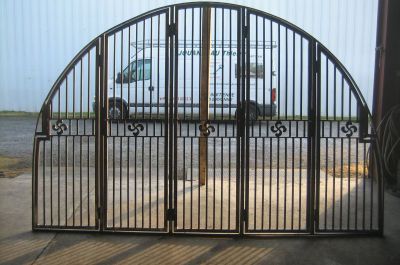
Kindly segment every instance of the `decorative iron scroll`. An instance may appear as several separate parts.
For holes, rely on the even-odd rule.
[[[203,123],[199,125],[199,129],[203,135],[204,136],[209,136],[211,132],[214,132],[215,130],[214,126],[210,125],[210,122],[208,121],[207,121],[203,122]]]
[[[56,131],[57,135],[59,135],[63,134],[64,131],[68,130],[68,126],[63,122],[63,120],[59,119],[61,120],[57,120],[56,122],[52,127],[53,130]]]
[[[286,126],[282,124],[282,121],[278,121],[274,124],[276,125],[271,126],[271,128],[270,128],[273,133],[275,133],[275,136],[280,137],[282,134],[283,133],[287,131],[287,130]]]
[[[357,128],[351,121],[347,121],[345,125],[341,127],[341,131],[346,134],[347,137],[351,137],[353,134],[353,133],[357,132]]]
[[[132,123],[128,125],[128,130],[131,131],[134,136],[138,136],[140,133],[140,132],[144,130],[144,126],[142,124],[133,122]]]

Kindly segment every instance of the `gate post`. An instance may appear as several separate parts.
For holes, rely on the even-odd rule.
[[[108,47],[108,43],[106,35],[102,35],[100,38],[100,53],[98,56],[98,64],[100,65],[99,72],[99,87],[98,92],[99,96],[96,95],[96,111],[98,111],[97,116],[98,129],[97,133],[99,149],[98,161],[98,166],[97,167],[100,172],[95,176],[99,178],[99,185],[98,189],[99,194],[98,198],[97,211],[99,223],[99,230],[102,231],[105,229],[106,221],[106,206],[107,190],[106,186],[107,174],[107,167],[108,165],[107,158],[107,106],[108,102],[107,97],[107,88],[105,84],[107,84],[107,73],[108,63],[107,59]]]
[[[177,59],[174,51],[178,49],[175,45],[175,40],[177,37],[176,30],[177,32],[177,22],[174,22],[175,16],[175,10],[172,5],[167,13],[167,22],[170,22],[165,26],[170,29],[168,35],[169,43],[169,47],[167,47],[166,54],[168,56],[166,64],[169,64],[169,70],[166,66],[166,76],[169,80],[169,91],[166,90],[166,103],[167,108],[166,113],[168,113],[168,120],[166,133],[168,141],[168,155],[166,158],[168,165],[168,201],[165,202],[169,204],[168,205],[164,213],[166,225],[168,222],[168,232],[171,236],[176,223],[176,216],[169,215],[168,213],[172,211],[176,203],[176,186],[172,183],[176,183],[177,179],[175,174],[176,170],[176,150],[174,149],[176,142],[176,113],[174,113],[174,105],[178,103],[175,101],[174,96],[177,83],[177,77],[175,79]],[[168,53],[168,49],[169,48],[169,55]]]
[[[96,48],[96,62],[95,97],[95,104],[94,108],[95,114],[95,205],[96,209],[95,214],[95,224],[96,228],[99,228],[99,224],[101,220],[100,217],[101,216],[100,209],[100,200],[101,193],[99,189],[100,175],[101,171],[100,164],[100,149],[101,137],[100,131],[101,125],[101,118],[100,112],[101,108],[99,102],[100,94],[102,90],[102,59],[103,59],[102,55],[103,49],[102,50],[103,42],[103,38],[101,37],[97,39]]]
[[[248,9],[242,8],[239,19],[241,32],[238,32],[238,39],[240,39],[240,55],[238,58],[238,71],[237,75],[241,80],[237,83],[240,83],[240,97],[238,94],[239,102],[239,111],[237,116],[238,130],[239,147],[237,148],[240,157],[238,163],[240,170],[238,170],[240,183],[239,196],[239,205],[238,209],[240,210],[238,214],[239,228],[239,234],[243,236],[247,225],[247,219],[245,205],[245,178],[248,179],[245,167],[247,167],[246,154],[245,152],[247,144],[248,130],[247,131],[248,125],[246,114],[248,104],[245,104],[247,90],[247,75],[246,68],[248,58],[246,56],[247,43],[248,35],[247,37],[248,28],[246,28],[246,23],[249,24],[249,18]]]
[[[200,124],[203,128],[207,128],[207,123],[209,116],[209,79],[210,71],[209,67],[210,61],[211,23],[211,7],[203,7],[202,10],[203,11],[202,18],[202,36],[201,59],[201,73],[200,100],[199,104],[200,108]],[[207,173],[207,149],[208,140],[206,135],[202,133],[199,139],[199,176],[200,184],[205,185]]]
[[[309,231],[311,234],[315,234],[315,225],[317,222],[318,215],[316,207],[316,200],[318,193],[316,196],[316,175],[318,175],[317,170],[319,170],[319,161],[317,164],[318,154],[317,145],[319,149],[319,141],[318,137],[319,133],[319,118],[318,120],[319,107],[317,100],[319,96],[318,86],[318,69],[319,71],[318,62],[318,58],[316,57],[317,47],[316,40],[312,38],[309,42],[308,58],[309,62],[308,81],[309,85],[308,98],[309,96],[308,125],[308,159],[307,157],[308,165],[308,190],[307,194],[309,210],[307,216],[307,222]]]

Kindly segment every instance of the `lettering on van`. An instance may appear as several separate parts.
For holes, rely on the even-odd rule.
[[[223,92],[225,93],[220,92],[214,93],[215,92],[210,92],[210,96],[209,98],[210,102],[214,102],[214,96],[215,94],[215,101],[218,102],[226,101],[227,102],[235,98],[235,93],[231,93]],[[178,97],[178,102],[185,102],[190,103],[192,100],[193,99],[189,96],[185,97]],[[158,99],[162,102],[164,102],[166,97],[162,96]]]
[[[225,56],[237,56],[237,52],[236,51],[224,50],[223,52],[220,50],[212,50],[210,53],[210,55],[214,56],[218,56],[223,54]],[[180,50],[178,53],[178,56],[192,56],[192,53],[194,56],[198,56],[201,54],[200,50],[194,50],[196,49],[190,50],[192,49],[188,49],[184,50]]]
[[[214,97],[216,102],[217,101],[218,102],[223,100],[224,101],[228,101],[233,98],[234,98],[234,93],[226,93],[218,92],[214,94],[213,92],[210,92],[210,101],[214,101]]]

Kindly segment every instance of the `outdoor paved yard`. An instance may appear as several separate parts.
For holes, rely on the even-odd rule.
[[[248,217],[250,230],[305,230],[307,213],[307,170],[259,169],[255,172],[252,168],[249,172],[249,193]],[[131,167],[122,171],[109,169],[107,185],[107,228],[130,228],[147,229],[164,228],[165,190],[166,183],[163,174],[149,178],[149,170],[142,171]],[[186,180],[181,179],[177,180],[177,229],[200,229],[235,230],[237,218],[237,191],[238,185],[234,168],[231,172],[231,177],[227,175],[229,168],[222,171],[218,169],[213,177],[213,170],[209,169],[208,178],[205,185],[199,186],[197,169],[189,170]],[[65,178],[65,171],[55,172],[51,178],[50,168],[46,168],[45,178],[39,175],[38,192],[38,224],[43,225],[93,226],[95,217],[95,188],[94,169],[90,168],[91,173],[88,182],[87,171],[84,167],[81,174],[77,169],[75,176],[71,175],[72,169],[68,168],[68,179]],[[347,228],[360,230],[369,229],[372,221],[372,229],[377,229],[378,203],[376,190],[378,190],[377,184],[370,179],[336,178],[329,175],[320,179],[320,201],[319,206],[320,228],[331,229]],[[373,200],[371,200],[371,188],[375,191]],[[193,173],[193,181],[191,181],[190,170]]]
[[[255,263],[262,264],[400,264],[400,221],[400,199],[389,194],[385,193],[385,237],[364,237],[308,238],[304,237],[284,238],[219,238],[184,236],[150,236],[122,234],[50,233],[31,232],[31,177],[29,173],[12,179],[0,178],[0,264],[109,264],[113,263],[132,264],[247,264]]]
[[[32,139],[36,118],[31,117],[0,117],[0,156],[19,157],[29,166],[24,169],[27,173],[14,178],[0,178],[0,264],[109,264],[113,263],[130,264],[247,264],[255,263],[262,264],[400,264],[400,199],[388,193],[385,194],[385,218],[384,237],[319,237],[315,238],[303,237],[279,238],[254,238],[183,236],[158,236],[122,234],[32,232],[31,227],[31,175],[29,171],[32,148]],[[226,185],[220,185],[220,179],[217,175],[216,190],[218,195],[223,194],[226,202]],[[187,168],[179,179],[178,189],[183,190],[183,177],[191,179]],[[300,185],[295,178],[294,193],[300,195],[299,191],[304,189],[304,180]],[[260,197],[260,178],[255,185],[254,178],[250,189],[257,189],[257,196]],[[356,180],[351,177],[350,182],[352,202],[354,194],[353,186]],[[186,186],[186,203],[190,196],[190,188]],[[194,194],[198,195],[198,187],[193,185]],[[327,183],[332,187],[333,178],[329,178]],[[231,194],[230,201],[235,202],[235,194]],[[276,185],[274,178],[271,187],[275,191]],[[321,190],[325,188],[324,179],[322,179]],[[290,178],[288,178],[289,195],[291,186]],[[117,177],[116,186],[118,191],[120,184]],[[320,212],[320,218],[324,219],[324,212]],[[93,180],[88,187],[93,190]],[[178,198],[182,202],[182,195],[180,191]],[[220,205],[216,196],[216,208]],[[231,184],[233,191],[235,184],[234,180]],[[261,200],[257,200],[257,210]],[[343,186],[348,186],[345,179]],[[301,216],[302,224],[305,216]],[[179,224],[183,226],[181,217]],[[185,181],[187,186],[191,181]],[[115,196],[118,203],[119,196]],[[163,183],[159,182],[161,189]],[[83,178],[84,184],[87,179]],[[134,183],[130,182],[132,188]]]

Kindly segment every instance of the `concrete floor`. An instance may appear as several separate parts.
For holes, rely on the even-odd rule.
[[[249,170],[248,215],[248,231],[261,230],[305,230],[307,213],[307,170],[257,168]],[[209,169],[208,180],[204,186],[199,186],[198,177],[198,169],[187,170],[185,180],[177,179],[177,229],[236,230],[237,206],[236,190],[239,186],[237,182],[235,168]],[[155,174],[156,168],[142,171],[132,167],[114,171],[109,169],[107,185],[107,226],[115,228],[164,229],[165,185],[162,167],[158,171],[161,175]],[[38,189],[38,224],[43,225],[93,226],[95,222],[95,189],[94,168],[83,168],[81,176],[79,167],[75,169],[75,175],[72,174],[74,168],[67,168],[67,180],[64,169],[51,175],[51,168],[46,168],[44,177],[39,174]],[[321,170],[319,211],[320,229],[365,229],[378,229],[378,208],[377,183],[368,178],[335,178],[329,174],[325,177]]]
[[[183,237],[124,235],[67,233],[35,233],[31,231],[31,178],[29,174],[25,174],[13,179],[0,178],[0,264],[112,264],[117,263],[128,264],[256,264],[400,264],[400,199],[389,194],[385,194],[385,237],[325,238],[307,238],[303,237],[285,238],[266,238],[262,239],[246,238],[211,238],[187,236]]]

